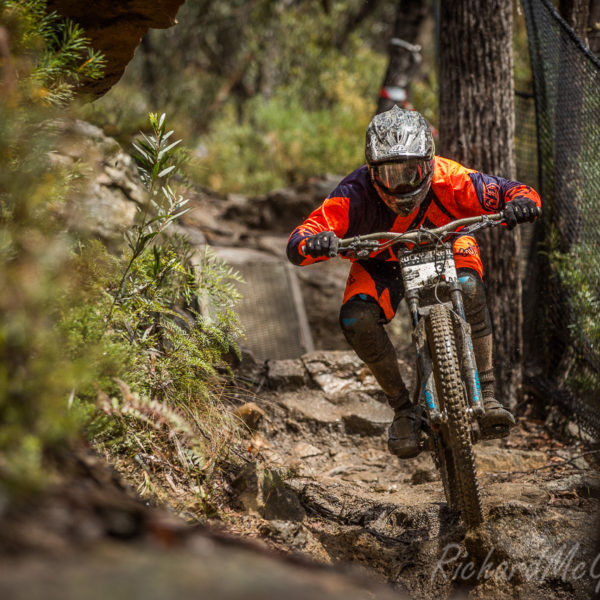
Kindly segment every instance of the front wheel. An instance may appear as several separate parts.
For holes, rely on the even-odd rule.
[[[442,305],[436,305],[431,308],[429,319],[429,342],[433,363],[437,394],[441,409],[446,415],[446,425],[443,429],[442,441],[446,447],[443,451],[445,462],[452,464],[453,468],[448,463],[447,475],[455,480],[449,482],[448,488],[452,489],[451,497],[456,495],[462,516],[468,528],[475,528],[483,521],[483,517],[477,479],[468,418],[465,411],[467,404],[458,361],[452,318],[448,309]],[[451,505],[455,503],[455,498],[447,498]]]

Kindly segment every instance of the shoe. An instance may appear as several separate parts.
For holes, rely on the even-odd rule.
[[[399,457],[404,459],[416,457],[421,451],[420,437],[421,427],[422,408],[419,406],[409,405],[404,407],[395,409],[395,413],[393,421],[389,428],[388,448],[391,453]]]
[[[495,378],[492,368],[480,372],[481,393],[483,402],[484,413],[479,420],[481,437],[484,439],[492,439],[506,437],[509,433],[509,429],[515,425],[515,420],[510,411],[503,407],[499,401],[495,399]]]
[[[492,397],[483,397],[484,414],[480,419],[481,432],[483,439],[493,439],[505,437],[509,434],[509,429],[515,425],[515,420],[511,412],[502,406],[499,401]]]

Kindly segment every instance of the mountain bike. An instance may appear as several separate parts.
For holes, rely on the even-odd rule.
[[[422,448],[432,452],[435,465],[440,472],[446,498],[450,508],[459,511],[468,528],[474,528],[482,522],[483,516],[474,459],[473,446],[481,437],[479,422],[484,410],[469,325],[466,320],[461,289],[457,275],[451,241],[453,236],[474,234],[478,230],[499,225],[503,219],[503,212],[494,214],[460,219],[434,229],[421,228],[403,233],[386,232],[376,233],[340,240],[338,253],[351,258],[365,259],[373,252],[394,246],[400,263],[405,295],[413,325],[412,342],[416,353],[417,379],[413,402],[423,407]]]

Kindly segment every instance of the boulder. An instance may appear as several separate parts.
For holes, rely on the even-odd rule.
[[[265,195],[247,197],[237,194],[229,194],[223,214],[225,219],[241,222],[252,228],[267,229],[272,232],[287,234],[304,220],[327,196],[334,189],[341,177],[330,175],[324,177],[314,178],[300,185],[277,190]]]
[[[285,359],[281,360],[270,360],[267,363],[269,384],[274,388],[283,390],[286,389],[292,389],[300,387],[304,385],[306,381],[306,370],[302,361],[298,359]]]
[[[316,427],[331,426],[343,428],[347,433],[362,435],[382,435],[392,420],[393,412],[387,405],[377,401],[366,395],[356,396],[344,403],[334,403],[328,400],[321,391],[313,390],[304,390],[299,392],[289,392],[279,394],[278,403],[288,410],[293,419],[311,424]]]
[[[121,77],[127,65],[133,57],[135,49],[141,42],[142,38],[150,28],[165,29],[175,25],[177,11],[186,0],[156,0],[152,3],[141,0],[97,0],[93,2],[81,2],[81,0],[48,0],[48,9],[73,20],[83,28],[93,48],[102,52],[106,60],[103,79],[85,81],[77,91],[81,94],[94,98],[105,94]]]
[[[360,393],[370,395],[379,396],[380,389],[371,373],[363,362],[358,358],[354,352],[340,351],[316,351],[303,355],[302,360],[313,381],[322,389],[328,399],[333,402],[341,403]]]
[[[77,165],[89,172],[93,176],[84,178],[84,183],[75,189],[63,207],[64,216],[70,228],[100,238],[106,242],[122,241],[122,231],[133,224],[139,206],[145,202],[146,194],[133,159],[121,149],[120,145],[113,139],[104,135],[101,129],[88,123],[77,120],[61,124],[61,142],[57,152],[51,155],[52,159],[69,167]]]

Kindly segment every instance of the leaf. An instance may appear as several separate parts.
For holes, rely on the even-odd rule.
[[[176,167],[176,165],[172,165],[170,166],[158,173],[158,177],[164,177],[173,171]],[[158,167],[158,163],[156,166]]]
[[[176,146],[182,142],[181,138],[180,140],[175,141],[165,148],[164,148],[158,153],[157,160],[161,160],[164,155],[166,154]]]
[[[144,150],[140,144],[134,142],[132,144],[134,148],[141,156],[142,157],[147,160],[150,160],[150,157],[148,153]]]
[[[143,248],[146,246],[148,242],[155,238],[158,233],[158,231],[154,231],[143,235],[140,240],[140,244]]]
[[[181,218],[184,215],[192,210],[191,208],[187,208],[178,212],[174,215],[176,219],[177,218]]]

